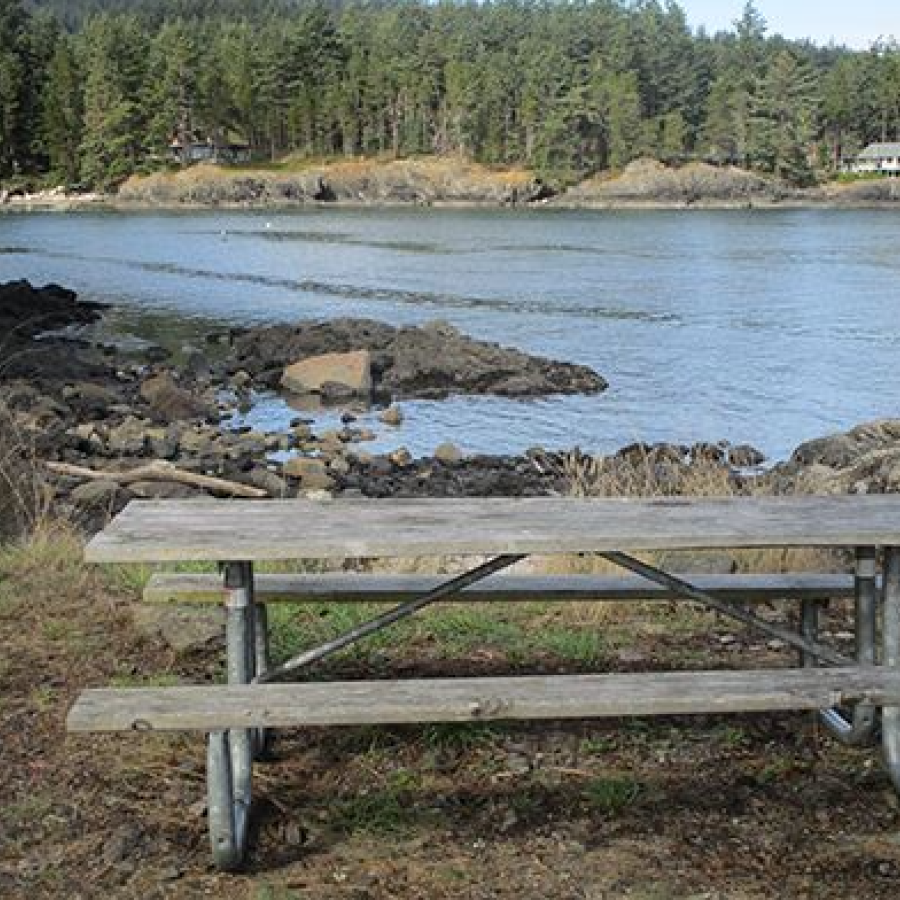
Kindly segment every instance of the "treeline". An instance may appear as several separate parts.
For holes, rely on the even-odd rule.
[[[386,0],[329,4],[318,0],[44,0],[0,0],[0,179],[36,174],[70,184],[109,188],[127,175],[163,166],[172,136],[194,134],[246,141],[258,159],[370,155],[459,154],[486,164],[522,164],[561,182],[623,165],[642,155],[675,162],[692,158],[731,162],[804,185],[870,141],[900,139],[900,48],[893,42],[861,52],[774,37],[751,2],[731,31],[714,35],[691,31],[677,2],[596,0],[497,0],[493,2]]]

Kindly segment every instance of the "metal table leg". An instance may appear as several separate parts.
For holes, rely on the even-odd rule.
[[[876,664],[876,629],[877,607],[876,556],[875,548],[858,548],[856,555],[855,582],[855,618],[856,658],[859,665],[870,666]],[[852,746],[860,746],[871,742],[875,734],[877,715],[876,708],[869,704],[859,703],[853,708],[852,716],[848,720],[840,710],[833,708],[820,711],[820,720],[833,736],[843,743]],[[804,632],[807,625],[804,619]]]
[[[252,767],[255,739],[252,729],[236,729],[225,732],[210,733],[208,740],[208,816],[212,854],[216,865],[223,870],[233,870],[241,865],[246,855],[250,809],[252,800]],[[256,664],[256,643],[254,637],[253,576],[251,563],[236,562],[225,565],[225,586],[228,593],[226,604],[226,639],[227,679],[230,684],[247,684],[251,682]]]
[[[271,662],[268,621],[268,610],[265,604],[257,603],[254,598],[252,607],[254,654],[253,679],[263,679],[271,667]],[[271,757],[276,732],[272,729],[254,729],[254,758],[258,760],[265,760]]]
[[[889,547],[885,552],[883,596],[883,665],[894,668],[900,668],[900,547]],[[882,734],[885,763],[896,790],[900,793],[900,706],[885,706],[882,711]]]

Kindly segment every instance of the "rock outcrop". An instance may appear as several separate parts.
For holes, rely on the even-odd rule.
[[[587,180],[566,191],[554,202],[563,206],[603,206],[627,203],[668,204],[686,205],[708,203],[731,205],[744,205],[755,202],[780,202],[795,193],[775,180],[732,166],[715,166],[704,163],[692,163],[679,168],[670,167],[651,159],[641,159],[631,163],[618,175],[605,175]]]
[[[591,368],[530,355],[518,350],[473,339],[447,323],[437,322],[418,327],[408,326],[398,328],[372,320],[340,319],[329,322],[256,328],[235,335],[229,369],[247,371],[259,387],[279,388],[286,365],[324,354],[343,354],[365,350],[370,354],[372,389],[377,395],[404,398],[439,398],[454,394],[491,394],[514,397],[602,392],[608,383]]]
[[[820,438],[804,443],[796,449],[788,461],[775,467],[769,476],[773,489],[780,493],[831,494],[858,493],[879,493],[900,491],[900,420],[889,419],[865,423],[849,431]]]
[[[182,172],[132,177],[121,186],[117,200],[126,203],[165,205],[254,205],[277,206],[340,202],[354,204],[465,204],[501,206],[532,202],[546,197],[549,191],[533,174],[521,169],[498,171],[456,158],[425,157],[417,159],[384,161],[364,159],[275,171],[236,172],[212,165],[199,165]]]

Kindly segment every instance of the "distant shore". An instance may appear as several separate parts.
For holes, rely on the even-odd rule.
[[[0,193],[0,211],[75,211],[88,209],[143,210],[335,207],[531,208],[619,210],[804,209],[900,208],[900,179],[880,178],[828,184],[802,189],[738,168],[695,163],[675,168],[650,160],[637,160],[618,174],[598,176],[562,190],[554,190],[533,173],[523,169],[494,169],[456,159],[423,158],[404,160],[365,160],[311,164],[300,168],[266,167],[241,169],[201,165],[182,170],[129,178],[116,193],[69,193],[60,188],[33,193]]]

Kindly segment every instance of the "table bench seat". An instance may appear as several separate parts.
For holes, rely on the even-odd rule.
[[[494,575],[459,593],[458,598],[467,602],[540,602],[666,600],[684,599],[676,593],[635,576],[577,575],[556,576],[534,575]],[[315,574],[255,575],[254,596],[260,602],[314,602],[321,603],[404,602],[436,588],[447,577],[423,575],[342,574]],[[854,578],[845,574],[793,573],[768,575],[679,575],[702,590],[729,601],[768,602],[784,599],[811,600],[850,598],[854,597]],[[157,573],[150,578],[143,592],[143,601],[151,603],[221,603],[225,594],[221,577],[214,574]]]
[[[88,690],[82,694],[68,715],[68,730],[75,732],[158,731],[215,731],[252,728],[555,719],[695,714],[818,709],[857,700],[878,705],[900,703],[900,672],[876,667],[839,669],[796,669],[590,675],[575,676],[431,679],[254,685],[203,686]]]

